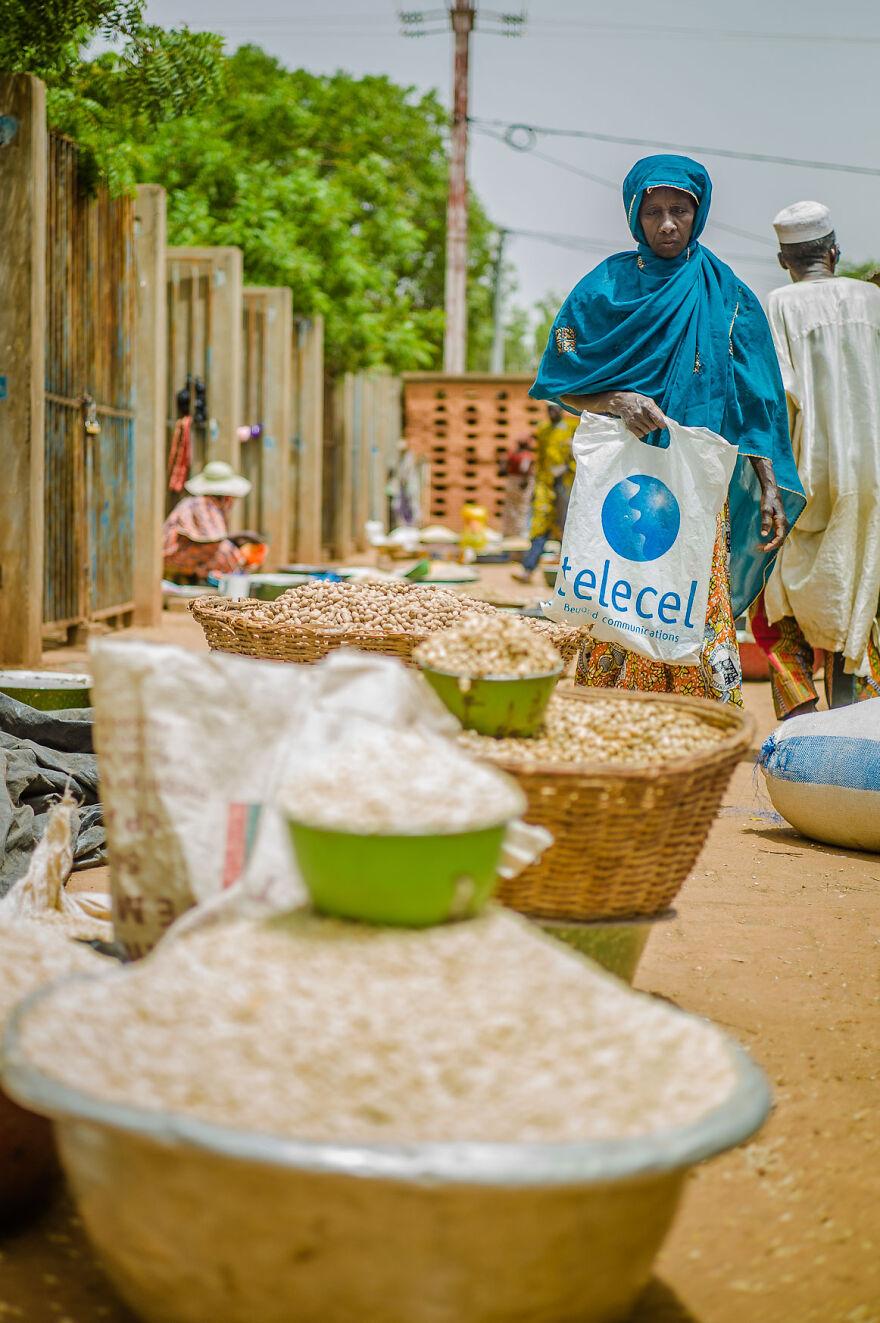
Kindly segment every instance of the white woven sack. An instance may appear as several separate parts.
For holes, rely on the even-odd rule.
[[[880,852],[880,699],[870,699],[848,707],[794,717],[783,723],[764,743],[759,761],[772,803],[779,814],[805,836],[840,847]]]
[[[576,473],[563,536],[561,558],[553,598],[544,608],[545,615],[567,625],[590,624],[594,639],[615,643],[657,661],[679,665],[698,665],[704,631],[717,515],[724,505],[738,449],[710,430],[669,423],[670,445],[664,449],[648,445],[628,431],[620,419],[584,413],[573,439]]]

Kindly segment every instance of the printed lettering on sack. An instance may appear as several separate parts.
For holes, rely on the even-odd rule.
[[[634,586],[629,577],[621,576],[609,585],[611,561],[607,558],[599,571],[589,566],[575,571],[567,555],[559,568],[563,583],[557,587],[557,596],[567,598],[565,584],[570,582],[574,602],[566,601],[562,609],[573,615],[590,618],[646,638],[677,642],[680,635],[661,627],[682,624],[690,631],[695,626],[692,616],[698,583],[691,580],[687,601],[682,612],[682,599],[675,590],[651,585]],[[602,504],[601,517],[602,531],[609,546],[621,559],[639,563],[654,561],[665,555],[675,544],[681,525],[680,507],[670,488],[658,478],[644,474],[633,474],[611,488]],[[617,613],[602,615],[590,605],[595,601],[599,607]]]
[[[717,514],[723,506],[737,451],[721,437],[705,429],[686,428],[668,419],[670,446],[664,450],[650,447],[627,431],[620,419],[584,414],[572,441],[577,468],[563,538],[554,596],[543,609],[550,618],[589,626],[594,640],[611,642],[663,663],[698,666],[705,625]]]

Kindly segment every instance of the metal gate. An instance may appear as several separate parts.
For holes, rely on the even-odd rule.
[[[46,294],[45,530],[43,620],[46,625],[74,627],[86,621],[129,613],[133,606],[134,523],[134,416],[132,352],[135,291],[132,199],[110,197],[104,188],[88,198],[82,190],[76,144],[50,133],[48,151]]]

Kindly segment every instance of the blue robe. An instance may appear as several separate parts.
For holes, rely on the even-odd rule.
[[[612,390],[634,391],[653,398],[666,415],[684,425],[708,427],[740,448],[729,492],[731,539],[731,597],[734,616],[741,614],[760,593],[777,554],[759,552],[761,488],[748,457],[756,456],[771,460],[789,524],[793,525],[806,503],[792,453],[784,388],[767,320],[755,295],[726,264],[698,242],[708,215],[712,186],[706,170],[691,158],[660,155],[639,160],[624,181],[623,194],[628,223],[639,249],[613,255],[584,277],[565,300],[555,320],[531,396],[561,402],[564,395],[595,394]],[[689,248],[677,258],[658,258],[649,247],[637,215],[646,190],[667,186],[688,192],[698,204]],[[651,444],[668,444],[668,436],[663,432],[648,438]]]

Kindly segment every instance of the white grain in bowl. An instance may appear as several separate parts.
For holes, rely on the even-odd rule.
[[[235,922],[159,948],[145,960],[99,980],[78,982],[49,993],[24,1019],[20,1039],[26,1057],[44,1073],[92,1097],[194,1117],[250,1131],[315,1141],[394,1143],[439,1141],[540,1142],[625,1139],[695,1122],[730,1098],[737,1071],[724,1039],[712,1025],[631,990],[509,913],[493,909],[475,920],[420,931],[374,928],[299,913],[267,923]]]
[[[397,731],[379,727],[333,749],[319,762],[310,762],[297,777],[286,784],[278,800],[282,811],[296,821],[319,828],[368,834],[397,833],[445,833],[472,831],[510,821],[526,811],[525,795],[511,778],[463,753],[452,741],[415,730]]]

